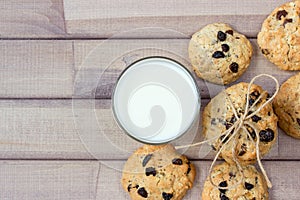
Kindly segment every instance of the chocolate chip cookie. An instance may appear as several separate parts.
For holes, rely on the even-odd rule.
[[[267,153],[275,143],[277,136],[277,116],[274,114],[271,103],[265,106],[256,114],[245,121],[251,125],[245,124],[244,122],[243,128],[239,130],[236,136],[231,140],[228,143],[221,152],[220,156],[230,163],[234,163],[232,150],[234,147],[235,156],[242,165],[251,164],[256,162],[256,151],[254,140],[256,143],[257,136],[252,126],[256,129],[258,133],[260,141],[259,146],[260,154],[261,156]],[[228,137],[220,135],[233,126],[233,125],[237,120],[231,107],[229,99],[230,98],[235,109],[239,117],[243,115],[245,111],[246,101],[246,95],[249,84],[241,82],[226,89],[226,93],[224,92],[220,93],[211,100],[204,110],[202,119],[203,121],[203,129],[202,131],[207,140],[216,137],[218,138],[212,142],[211,145],[214,150],[218,151],[223,144],[229,139],[233,132],[232,130]],[[248,115],[252,113],[267,100],[268,94],[260,86],[253,84],[250,89],[249,108],[253,105],[259,96],[262,95],[262,97],[248,113]],[[226,99],[226,94],[227,92],[228,96]]]
[[[228,84],[238,79],[247,69],[250,63],[252,55],[252,46],[248,39],[243,35],[233,30],[229,25],[220,23],[216,23],[212,24],[209,24],[193,35],[189,44],[189,57],[194,71],[199,77],[211,82],[218,84]]]
[[[257,171],[254,166],[248,165],[243,167],[244,179],[240,184],[236,185],[242,179],[242,175],[238,172],[238,168],[234,165],[231,165],[225,162],[215,166],[213,169],[211,174],[213,183],[221,187],[226,187],[237,186],[230,189],[220,189],[211,184],[209,177],[207,179],[204,184],[202,195],[202,200],[227,200],[232,199],[255,200],[253,199],[260,200],[268,200],[269,198],[268,190],[267,185],[262,174]]]
[[[129,194],[132,199],[137,200],[141,199],[156,200],[179,200],[183,198],[187,191],[192,188],[196,172],[194,166],[185,156],[178,153],[171,144],[157,146],[145,145],[137,150],[130,156],[125,165],[121,182],[123,187]]]
[[[298,73],[290,78],[284,83],[281,85],[280,90],[273,103],[275,113],[276,113],[279,119],[279,126],[289,135],[296,138],[300,139],[300,73]]]
[[[261,31],[259,32],[257,41],[260,47],[263,54],[267,58],[273,63],[283,70],[300,70],[300,15],[300,1],[292,1],[294,2],[289,2],[275,9],[266,19],[262,25]]]

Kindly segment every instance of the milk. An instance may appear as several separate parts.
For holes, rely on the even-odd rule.
[[[166,58],[154,57],[141,60],[133,64],[124,71],[119,78],[115,87],[112,98],[112,103],[114,116],[119,125],[127,134],[141,142],[153,144],[159,144],[168,142],[177,138],[187,132],[191,126],[198,118],[200,107],[200,98],[197,86],[191,74],[182,66],[178,63]]]

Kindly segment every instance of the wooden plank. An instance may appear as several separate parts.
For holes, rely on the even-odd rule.
[[[41,199],[45,200],[56,199],[72,199],[79,200],[84,199],[88,200],[101,199],[111,199],[130,200],[129,196],[121,187],[120,182],[124,161],[100,161],[100,169],[98,161],[0,161],[0,198],[3,200],[16,200],[20,199],[24,200]],[[265,161],[263,163],[273,184],[273,188],[269,190],[270,195],[270,199],[275,200],[287,199],[294,200],[298,200],[298,193],[300,170],[300,161],[294,161],[284,162],[280,161]],[[184,199],[188,200],[200,199],[204,181],[208,175],[208,171],[211,161],[192,161],[196,166],[197,174],[193,188],[187,194]]]
[[[145,40],[131,39],[133,40],[106,40],[84,41],[74,41],[74,53],[76,74],[74,83],[75,97],[86,98],[93,97],[106,99],[111,97],[111,93],[117,79],[121,73],[128,65],[134,61],[145,57],[154,56],[164,56],[172,58],[180,62],[192,71],[189,61],[188,54],[188,39],[167,39]],[[290,72],[281,70],[265,58],[260,51],[255,39],[251,40],[254,51],[252,61],[248,69],[240,79],[235,82],[235,83],[243,81],[248,82],[256,75],[263,73],[267,73],[275,76],[281,83],[297,72]],[[209,98],[214,96],[225,87],[206,82],[199,78],[196,79],[201,92],[202,98]],[[274,90],[274,82],[265,80],[256,82],[272,93]]]
[[[62,199],[83,200],[81,199],[91,200],[95,199],[96,183],[99,166],[99,163],[86,161],[87,162],[49,161],[0,161],[0,178],[1,176],[0,185],[0,198],[3,200],[16,200],[20,199],[25,200],[34,200],[41,199],[45,200]]]
[[[95,98],[110,98],[112,90],[117,79],[120,74],[129,64],[138,59],[149,56],[165,56],[170,57],[182,63],[191,70],[189,62],[187,49],[189,40],[185,39],[133,40],[127,40],[100,40],[88,41],[84,40],[80,41],[60,40],[30,40],[18,41],[12,40],[0,41],[0,98]],[[295,72],[288,72],[280,70],[262,56],[258,48],[255,40],[251,40],[255,50],[252,63],[247,71],[238,81],[245,81],[249,82],[253,76],[262,73],[269,73],[274,75],[282,82]],[[201,91],[202,98],[209,98],[216,95],[224,87],[204,82],[201,78],[196,78],[197,82]],[[267,83],[265,88],[273,91],[271,84]],[[73,42],[74,44],[74,53],[73,50]]]
[[[0,98],[58,98],[71,97],[73,88],[73,60],[72,41],[61,41],[41,40],[37,41],[27,40],[20,41],[10,40],[0,41]]]
[[[1,158],[18,159],[70,159],[74,158],[81,159],[85,158],[87,159],[92,158],[85,149],[79,138],[74,122],[71,101],[59,100],[52,101],[48,100],[0,100],[0,132],[1,130],[0,138]]]
[[[9,1],[2,1],[0,4],[0,32],[1,38],[54,38],[63,37],[67,34],[65,32],[64,15],[63,4],[62,0],[24,0],[20,1],[16,0],[11,0]]]
[[[64,0],[64,9],[67,33],[84,37],[97,37],[108,38],[112,37],[125,38],[177,38],[178,34],[166,30],[171,29],[182,34],[181,37],[186,38],[190,36],[206,24],[217,22],[224,22],[232,25],[237,30],[251,37],[255,37],[260,29],[263,21],[270,12],[276,7],[286,2],[285,0],[275,1],[270,0],[264,1],[255,0],[250,2],[246,0],[236,1],[232,0],[224,2],[207,0],[201,1],[194,0],[188,2],[171,0],[173,1],[164,2],[156,0],[145,0],[137,2],[133,0],[126,1],[116,0],[113,1],[99,0],[82,1],[78,0]],[[129,31],[131,30],[146,27],[160,27],[160,29],[146,29],[139,31]]]
[[[70,100],[0,100],[0,159],[105,159],[126,159],[134,150],[142,145],[129,137],[119,128],[113,118],[112,112],[110,109],[110,100]],[[297,145],[299,141],[286,135],[280,129],[279,134],[278,142],[264,159],[300,160],[300,150]],[[191,158],[196,159],[202,158],[209,159],[213,158],[213,153],[203,155],[203,147],[195,147],[183,152]],[[195,135],[191,134],[181,138],[175,145],[189,144],[193,141],[201,141],[201,136],[199,133]],[[208,100],[202,100],[202,109],[207,104]]]

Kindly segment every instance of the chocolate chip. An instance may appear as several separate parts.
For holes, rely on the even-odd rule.
[[[220,140],[221,140],[223,144],[227,142],[229,138],[229,136],[227,136],[224,140],[222,139],[226,136],[225,135],[221,135],[223,136],[220,136]]]
[[[249,183],[245,182],[245,188],[248,190],[250,190],[254,188],[254,185],[253,185]]]
[[[246,128],[253,140],[257,139],[256,138],[256,133],[255,132],[251,127],[247,126]]]
[[[220,195],[220,199],[223,200],[229,200],[229,199],[225,194],[221,193]]]
[[[140,188],[139,188],[137,192],[139,195],[145,198],[149,197],[148,196],[148,194],[144,187]]]
[[[148,154],[148,156],[147,154],[143,160],[142,165],[144,167],[145,167],[151,158],[152,156],[152,154]]]
[[[232,123],[225,122],[226,131],[227,130],[232,126]]]
[[[129,193],[132,187],[132,184],[129,184],[127,188],[127,189]]]
[[[300,118],[298,118],[296,119],[299,126],[300,126]]]
[[[222,32],[223,31],[218,31],[217,36],[217,38],[221,41],[225,41],[226,39],[226,33]]]
[[[132,184],[129,184],[127,188],[127,189],[129,193],[131,189],[134,188],[138,189],[139,187],[139,185],[137,185],[133,187],[132,188]]]
[[[283,24],[284,28],[287,23],[292,23],[294,21],[291,19],[285,19]]]
[[[247,149],[246,143],[245,145],[244,142],[241,146],[241,149],[238,155],[238,156],[242,156],[246,153]]]
[[[219,187],[227,187],[228,186],[227,181],[222,181],[224,182],[219,183]],[[224,194],[227,190],[228,189],[219,189],[220,192]]]
[[[236,62],[232,62],[234,63],[231,63],[229,67],[230,69],[233,73],[237,73],[238,71],[239,66]]]
[[[230,48],[227,44],[222,44],[221,47],[223,52],[228,52]]]
[[[182,165],[183,163],[182,159],[178,158],[176,158],[172,160],[172,163],[175,165]]]
[[[233,30],[227,30],[225,33],[232,35],[233,35]]]
[[[284,10],[281,10],[277,12],[276,18],[277,20],[281,20],[282,15],[284,17],[286,17],[286,16],[288,13]]]
[[[274,140],[274,131],[271,129],[269,128],[265,130],[261,130],[259,133],[260,139],[260,141],[265,142],[269,142],[273,140]]]
[[[151,167],[149,167],[145,169],[145,172],[146,176],[150,176],[151,175],[156,176],[156,172],[155,168]]]
[[[213,145],[211,145],[211,148],[215,151],[216,151],[216,147]]]
[[[265,55],[268,55],[270,52],[269,53],[268,49],[262,49],[262,53]]]
[[[260,94],[259,92],[255,90],[255,92],[254,90],[251,94],[250,92],[249,105],[250,106],[252,106],[257,98],[261,95]]]
[[[251,93],[250,92],[250,96],[255,98],[256,100],[260,95],[260,93],[256,90],[254,91]]]
[[[163,192],[162,195],[163,199],[166,200],[170,200],[173,196],[173,194],[171,193],[167,193]]]
[[[234,123],[237,121],[236,117],[233,115],[230,120],[229,122],[233,124]]]
[[[255,99],[249,98],[249,106],[251,106],[255,103]]]
[[[226,57],[225,56],[225,54],[221,51],[217,51],[213,53],[212,57],[217,59],[222,58]]]
[[[188,161],[187,164],[188,164],[188,168],[186,174],[187,176],[189,174],[191,170],[190,161]]]
[[[252,121],[256,123],[262,119],[262,118],[256,115],[254,115],[251,117]]]
[[[238,155],[239,156],[243,156],[246,152],[247,151],[241,150]]]

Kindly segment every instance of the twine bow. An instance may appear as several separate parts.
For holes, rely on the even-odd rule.
[[[271,189],[272,185],[262,164],[260,157],[260,152],[259,148],[260,138],[258,131],[252,124],[246,121],[256,114],[274,99],[277,94],[279,90],[279,84],[276,78],[270,75],[266,74],[261,74],[254,77],[251,81],[248,86],[246,98],[246,102],[245,111],[243,115],[239,116],[230,98],[225,91],[226,97],[228,101],[236,119],[238,119],[234,123],[230,128],[219,135],[204,141],[198,142],[193,144],[178,146],[174,148],[179,149],[196,146],[214,141],[221,136],[224,136],[221,141],[221,146],[213,160],[209,170],[209,178],[212,185],[220,189],[231,189],[237,186],[243,182],[244,176],[243,169],[238,160],[235,153],[236,145],[236,136],[241,129],[245,131],[255,146],[257,160],[261,171],[267,183],[267,186]],[[235,163],[242,178],[234,185],[227,187],[221,187],[214,183],[212,180],[211,172],[220,154],[224,148],[234,137],[232,152],[233,160]],[[265,102],[260,106],[253,112],[250,112],[260,100],[266,92],[264,91],[255,101],[249,109],[249,102],[251,86],[252,86],[255,80],[264,76],[273,79],[276,84],[276,90],[274,94]],[[245,125],[251,127],[254,131],[257,139],[256,143],[246,128]],[[232,135],[229,137],[230,133]]]

